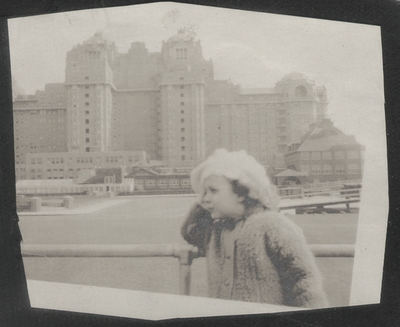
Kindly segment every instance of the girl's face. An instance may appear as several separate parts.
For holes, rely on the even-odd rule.
[[[201,204],[205,209],[211,212],[211,216],[213,219],[226,218],[238,218],[242,217],[245,208],[242,202],[244,198],[240,196],[233,192],[231,184],[228,179],[222,176],[216,175],[210,175],[204,182],[205,193]]]

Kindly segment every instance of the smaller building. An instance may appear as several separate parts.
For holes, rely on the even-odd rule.
[[[16,195],[47,195],[70,194],[81,194],[85,191],[78,185],[74,184],[72,180],[64,180],[60,181],[54,180],[21,180],[16,182]]]
[[[126,194],[132,193],[134,190],[134,179],[125,176],[126,174],[125,170],[122,166],[121,168],[107,168],[97,169],[94,171],[94,175],[90,177],[86,180],[80,184],[86,192],[93,194],[103,194],[108,192],[112,192],[115,194],[125,193]]]
[[[330,119],[323,119],[322,121],[310,125],[309,131],[297,142],[292,143],[288,145],[288,150],[285,156],[285,163],[287,168],[306,174],[305,182],[309,183],[330,182],[344,180],[358,180],[362,178],[363,167],[365,146],[358,143],[353,135],[347,135],[335,127]]]
[[[153,167],[149,165],[139,165],[132,167],[132,172],[126,178],[134,178],[135,182],[135,191],[139,192],[158,193],[193,193],[190,182],[190,174],[186,172],[179,172],[174,169],[170,168]]]
[[[73,179],[76,183],[79,176],[84,171],[89,171],[94,169],[107,168],[114,168],[131,166],[138,162],[147,162],[147,156],[145,151],[113,151],[109,152],[68,152],[46,153],[28,153],[26,156],[26,163],[23,165],[16,166],[16,176],[17,180],[54,179]]]

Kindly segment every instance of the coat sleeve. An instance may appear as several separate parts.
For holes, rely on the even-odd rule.
[[[199,253],[201,256],[205,255],[207,245],[209,241],[211,232],[211,228],[213,224],[213,220],[209,212],[199,205],[197,204],[192,207],[183,224],[181,228],[181,233],[184,239],[189,243],[199,248]]]
[[[322,279],[313,254],[308,247],[303,233],[301,229],[282,215],[275,222],[275,227],[274,232],[265,234],[265,242],[267,253],[276,267],[281,278],[281,283],[286,305],[291,306],[314,308],[322,308],[328,306],[328,302],[322,286]]]

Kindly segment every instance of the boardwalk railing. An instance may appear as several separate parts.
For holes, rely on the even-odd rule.
[[[294,209],[315,208],[322,208],[325,206],[329,206],[341,204],[345,204],[349,209],[349,204],[352,203],[360,202],[362,189],[359,186],[354,188],[328,189],[315,189],[307,191],[302,188],[294,189],[289,189],[285,195],[283,195],[281,190],[281,203],[280,208],[281,210]]]
[[[281,199],[304,197],[318,196],[323,195],[328,196],[333,195],[346,191],[351,192],[351,190],[355,191],[356,189],[360,192],[362,185],[361,180],[351,180],[349,181],[339,181],[326,183],[308,184],[298,186],[294,185],[289,187],[282,187],[278,188],[279,196],[280,194]]]
[[[91,245],[49,244],[36,245],[22,244],[22,255],[25,257],[174,257],[179,259],[180,267],[179,285],[181,295],[190,295],[191,266],[193,259],[199,257],[198,249],[190,245],[172,244],[149,244],[115,245]],[[316,244],[309,245],[310,249],[316,257],[354,257],[355,247],[353,244]]]

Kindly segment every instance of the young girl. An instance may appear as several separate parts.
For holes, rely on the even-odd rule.
[[[215,298],[313,308],[327,307],[328,303],[322,288],[321,278],[314,260],[314,256],[307,247],[305,238],[301,230],[287,218],[278,212],[277,205],[279,200],[275,188],[270,182],[263,167],[251,156],[244,151],[229,152],[221,148],[191,172],[191,183],[194,190],[199,196],[197,204],[192,208],[181,229],[184,239],[199,248],[200,254],[206,256],[208,275],[208,295]]]

